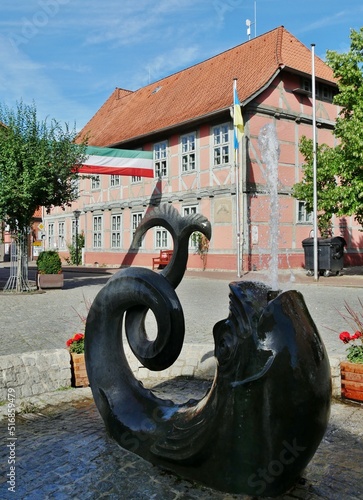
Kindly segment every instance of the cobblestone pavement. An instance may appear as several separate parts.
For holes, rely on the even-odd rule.
[[[82,331],[83,325],[80,316],[86,316],[87,306],[109,279],[110,275],[97,270],[87,270],[83,272],[73,272],[69,271],[65,273],[65,287],[61,290],[49,290],[44,293],[22,294],[0,293],[0,355],[11,354],[47,349],[63,348],[67,339],[77,331]],[[330,356],[345,356],[345,345],[337,338],[340,331],[347,328],[347,322],[339,315],[344,313],[344,303],[345,299],[354,309],[359,307],[358,298],[363,299],[363,278],[361,269],[354,271],[348,270],[345,276],[321,277],[318,283],[314,283],[313,277],[307,277],[303,270],[280,273],[280,289],[296,289],[302,292],[310,312],[321,334]],[[238,279],[233,273],[215,272],[187,272],[186,276],[177,289],[177,293],[183,306],[186,324],[185,343],[213,343],[212,330],[215,323],[228,316],[228,283]],[[240,279],[247,280],[260,280],[268,283],[268,276],[258,272],[249,272]],[[9,269],[3,265],[0,269],[0,286],[5,283]],[[31,269],[30,279],[36,274]]]
[[[10,491],[8,459],[12,456],[7,438],[7,421],[0,422],[0,433],[3,437],[1,451],[0,497],[4,499],[78,499],[82,500],[102,498],[128,500],[194,500],[226,500],[251,498],[244,495],[228,495],[179,478],[163,471],[130,452],[123,449],[107,436],[103,423],[90,396],[89,388],[55,393],[36,398],[23,407],[23,412],[16,418],[15,464],[15,493]],[[304,473],[302,480],[294,489],[280,498],[287,500],[297,499],[304,500],[352,500],[363,499],[363,484],[361,480],[363,457],[363,434],[362,427],[363,407],[359,405],[334,403],[328,431],[316,454]],[[179,401],[186,400],[191,396],[202,395],[207,383],[195,380],[174,379],[155,388],[161,398],[166,395]]]

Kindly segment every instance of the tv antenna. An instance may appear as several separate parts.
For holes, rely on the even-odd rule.
[[[250,41],[251,35],[251,26],[254,25],[254,37],[258,36],[257,35],[257,1],[255,0],[254,3],[254,21],[253,23],[250,19],[246,19],[247,33],[248,38]]]

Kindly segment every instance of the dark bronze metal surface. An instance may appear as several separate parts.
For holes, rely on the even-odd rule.
[[[171,206],[161,207],[142,222],[138,234],[142,235],[152,226],[165,226],[171,233],[175,244],[172,262],[160,273],[138,267],[124,269],[115,274],[97,296],[87,317],[85,351],[88,376],[95,401],[110,434],[124,447],[154,463],[187,478],[195,480],[222,491],[275,497],[291,488],[313,456],[326,430],[330,409],[331,386],[329,361],[323,344],[301,294],[296,291],[282,292],[269,301],[270,288],[261,283],[235,282],[230,284],[229,316],[215,325],[213,333],[218,366],[212,387],[202,400],[180,404],[158,398],[135,378],[127,362],[123,348],[122,333],[124,328],[132,350],[143,365],[152,370],[161,370],[171,366],[181,351],[184,335],[184,316],[175,289],[182,279],[187,264],[189,236],[196,230],[210,238],[210,224],[204,217],[182,218]],[[145,315],[149,309],[154,313],[158,327],[157,339],[149,341],[145,327]]]

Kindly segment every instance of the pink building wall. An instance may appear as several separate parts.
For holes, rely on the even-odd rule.
[[[46,224],[64,220],[68,242],[71,242],[72,212],[76,207],[82,211],[79,221],[79,230],[85,233],[84,264],[89,265],[111,265],[116,266],[134,264],[150,267],[152,260],[160,251],[155,247],[154,230],[148,231],[140,251],[130,250],[132,238],[132,214],[149,210],[151,204],[162,202],[172,203],[181,213],[185,208],[194,206],[211,221],[213,231],[206,268],[235,270],[237,249],[235,168],[233,160],[232,123],[230,116],[224,115],[216,123],[191,126],[188,132],[197,132],[197,171],[181,173],[180,139],[181,133],[175,132],[159,140],[168,140],[168,158],[169,176],[164,179],[144,179],[134,184],[129,177],[121,177],[120,187],[110,188],[110,176],[100,176],[101,188],[92,191],[90,178],[80,181],[81,196],[70,210],[54,209],[46,219]],[[266,268],[270,253],[269,199],[266,193],[265,166],[262,161],[258,145],[258,135],[262,127],[268,123],[275,125],[280,148],[279,169],[279,215],[280,233],[278,242],[280,267],[302,267],[304,263],[302,240],[310,236],[313,224],[297,222],[297,201],[291,197],[292,186],[302,178],[301,164],[303,160],[298,147],[302,135],[312,138],[312,108],[311,97],[294,92],[300,85],[300,78],[285,71],[244,109],[245,133],[241,148],[242,163],[240,167],[241,179],[240,187],[242,230],[242,270]],[[343,236],[348,244],[347,264],[362,263],[362,237],[352,216],[334,221],[334,234]],[[336,106],[329,102],[318,100],[317,111],[318,126],[317,135],[319,143],[325,142],[332,147],[335,143],[332,130],[338,111]],[[213,143],[212,126],[228,122],[230,129],[230,162],[225,165],[213,167]],[[122,245],[120,249],[111,249],[111,216],[118,214],[122,217]],[[93,216],[101,216],[103,220],[103,244],[101,249],[93,248]],[[202,269],[202,260],[191,250],[188,268]],[[143,145],[143,149],[152,151],[153,143],[148,142]],[[64,258],[68,255],[67,249],[60,249]],[[172,249],[172,242],[169,238],[168,247]]]

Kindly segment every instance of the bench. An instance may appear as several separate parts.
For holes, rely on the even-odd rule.
[[[156,267],[160,268],[161,266],[165,267],[171,260],[173,252],[173,250],[160,250],[160,252],[159,257],[152,258],[152,267],[153,271]]]

